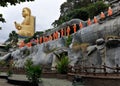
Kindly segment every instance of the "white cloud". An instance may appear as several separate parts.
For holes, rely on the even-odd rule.
[[[36,0],[33,2],[29,2],[18,4],[15,6],[2,7],[0,7],[0,13],[2,13],[7,22],[3,24],[0,23],[0,26],[2,26],[2,30],[0,32],[0,42],[3,41],[1,42],[5,41],[8,37],[8,35],[12,30],[16,30],[15,29],[13,22],[16,21],[21,23],[23,20],[21,13],[23,8],[25,7],[29,7],[31,9],[33,17],[34,16],[36,16],[36,31],[42,31],[50,28],[52,27],[51,25],[53,21],[54,23],[54,20],[58,19],[60,15],[60,5],[67,0]]]

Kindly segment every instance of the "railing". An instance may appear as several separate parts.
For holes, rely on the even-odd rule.
[[[119,75],[120,73],[120,66],[119,68],[118,63],[115,67],[111,67],[104,65],[97,67],[96,66],[92,64],[92,66],[81,66],[71,67],[71,69],[70,73],[79,74],[83,75],[81,74],[86,75],[92,75],[90,74],[94,75],[98,75],[101,74],[106,76],[107,75],[113,75],[111,74],[115,75],[113,74]]]
[[[23,68],[17,68],[13,67],[15,68],[4,67],[0,67],[0,72],[5,72],[12,71],[12,73],[17,74],[25,74],[25,69]]]
[[[105,75],[109,74],[107,75],[112,74],[114,74],[119,75],[120,73],[120,68],[118,64],[114,67],[110,67],[106,65],[99,66],[95,66],[93,63],[91,66],[73,66],[75,67],[69,66],[68,68],[68,72],[71,73],[75,74],[79,74],[83,75],[82,74],[86,75],[90,75],[90,74],[94,75],[101,74]],[[42,72],[45,73],[57,73],[57,70],[56,72],[57,68],[58,67],[54,67],[44,66],[42,68]],[[25,69],[23,68],[12,68],[11,71],[16,74],[25,74]],[[7,71],[11,69],[7,67],[0,67],[0,71],[3,72],[9,72]]]

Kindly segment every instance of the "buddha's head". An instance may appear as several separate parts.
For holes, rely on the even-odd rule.
[[[31,14],[31,10],[29,8],[25,7],[24,9],[23,7],[22,14],[23,18],[24,17],[32,15]]]

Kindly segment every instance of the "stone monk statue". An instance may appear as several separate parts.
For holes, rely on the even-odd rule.
[[[25,7],[24,9],[23,7],[22,14],[22,15],[24,18],[23,22],[20,24],[15,21],[14,23],[17,30],[18,30],[17,34],[18,32],[18,35],[28,37],[33,36],[35,31],[34,32],[35,28],[34,24],[35,20],[34,22],[35,18],[32,16],[31,15],[31,10],[29,8]]]

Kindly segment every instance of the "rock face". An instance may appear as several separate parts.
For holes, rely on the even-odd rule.
[[[60,47],[62,49],[65,45],[65,39],[63,38],[58,39],[53,41],[50,41],[46,43],[41,44],[41,45],[39,44],[34,46],[30,48],[26,47],[24,47],[15,51],[11,53],[11,57],[12,56],[16,66],[19,67],[23,67],[25,62],[27,58],[32,58],[33,63],[36,65],[40,64],[45,65],[52,65],[54,66],[56,60],[55,56],[53,52],[59,50]],[[9,54],[7,56],[1,57],[4,58],[3,60],[7,59]]]
[[[100,23],[89,25],[91,26],[85,27],[81,30],[80,30],[74,35],[73,39],[75,42],[88,43],[94,43],[97,39],[102,38],[104,38],[109,35],[120,36],[120,28],[119,30],[120,22],[120,17],[117,17],[117,18],[109,20],[110,21],[104,21],[103,24],[98,24]]]
[[[120,31],[119,27],[120,23],[120,17],[117,17],[117,18],[106,21],[102,24],[94,24],[90,26],[86,27],[85,27],[81,30],[77,31],[76,33],[72,34],[72,43],[71,43],[69,48],[67,47],[66,46],[65,42],[67,38],[68,37],[64,37],[54,40],[40,44],[38,44],[30,48],[26,47],[19,49],[10,53],[9,53],[3,57],[0,58],[0,60],[5,60],[9,58],[11,56],[16,64],[17,67],[23,67],[25,62],[27,58],[32,58],[32,60],[36,66],[37,65],[39,64],[46,65],[55,66],[58,59],[55,55],[54,53],[55,53],[59,54],[63,52],[67,52],[70,61],[70,65],[74,66],[75,65],[82,65],[89,66],[93,64],[96,66],[100,66],[104,64],[111,67],[115,66],[116,64],[120,65],[120,58],[119,60],[120,52],[120,39],[116,40],[118,41],[112,40],[113,41],[108,40],[104,40],[105,38],[105,36],[112,35],[116,36],[120,36]],[[83,50],[82,51],[81,44],[83,43],[88,43],[87,49]],[[74,50],[73,48],[73,44],[75,43],[80,43],[80,47],[75,47],[80,49]],[[76,21],[78,22],[78,20],[73,20],[67,23],[73,23]],[[110,72],[111,72],[111,70],[107,70]],[[116,45],[117,43],[117,46],[115,46]],[[93,44],[95,45],[92,45]],[[114,44],[114,47],[113,46]]]

